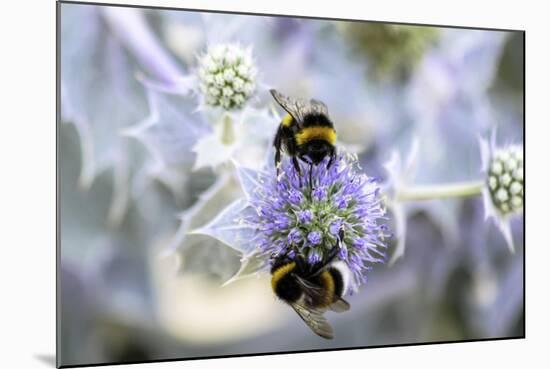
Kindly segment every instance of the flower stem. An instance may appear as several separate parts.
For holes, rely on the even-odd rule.
[[[232,117],[228,114],[225,114],[222,120],[222,134],[221,139],[222,143],[226,145],[230,145],[234,143],[236,138],[235,135],[233,121]]]
[[[397,201],[416,201],[437,199],[459,197],[477,196],[481,194],[481,191],[484,185],[483,181],[473,181],[471,182],[454,183],[437,185],[424,185],[411,187],[400,190],[397,194]]]

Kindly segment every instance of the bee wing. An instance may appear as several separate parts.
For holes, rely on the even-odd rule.
[[[326,105],[321,101],[316,99],[311,99],[310,102],[310,110],[315,113],[319,115],[324,115],[328,116],[328,109]]]
[[[337,298],[337,300],[329,306],[329,309],[335,312],[344,312],[349,310],[351,306],[350,305],[347,301],[341,298]]]
[[[322,287],[314,284],[296,275],[295,276],[296,280],[300,285],[302,287],[302,291],[311,299],[315,301],[319,301],[318,300],[323,298],[323,291]]]
[[[303,123],[304,117],[307,113],[311,111],[311,107],[310,103],[306,102],[305,100],[292,98],[284,95],[276,90],[272,89],[270,91],[272,95],[279,105],[285,110],[297,121],[300,126]]]
[[[295,276],[297,281],[301,286],[303,291],[308,297],[314,301],[317,301],[323,298],[323,290],[321,287],[314,284],[298,276]],[[335,296],[336,300],[329,307],[329,309],[335,312],[344,312],[350,310],[350,305],[347,301],[340,297]]]
[[[323,313],[321,310],[306,306],[299,303],[292,303],[291,305],[296,312],[300,317],[310,328],[313,332],[322,337],[326,339],[333,339],[333,330],[328,321],[324,318]]]

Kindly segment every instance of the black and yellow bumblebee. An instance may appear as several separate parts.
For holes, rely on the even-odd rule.
[[[351,272],[345,263],[339,260],[333,261],[339,247],[334,247],[329,253],[326,260],[312,265],[305,262],[302,257],[297,257],[293,260],[284,255],[275,259],[271,271],[272,276],[271,283],[273,291],[277,297],[292,307],[305,323],[318,335],[327,339],[333,339],[333,329],[323,315],[328,310],[343,312],[350,309],[349,303],[342,298],[348,289],[351,276]]]
[[[293,164],[297,172],[301,174],[300,168],[297,160],[298,158],[307,163],[317,165],[327,156],[331,157],[326,167],[330,167],[336,154],[335,146],[337,135],[333,124],[329,117],[327,106],[321,101],[314,99],[308,101],[285,96],[273,89],[269,91],[277,102],[287,113],[282,119],[276,134],[273,145],[275,146],[275,165],[278,170],[281,159],[281,152],[283,148],[292,159]]]

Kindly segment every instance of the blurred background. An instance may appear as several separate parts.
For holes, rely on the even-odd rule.
[[[524,332],[523,287],[523,217],[511,223],[516,251],[511,254],[495,225],[485,220],[481,197],[406,203],[406,253],[392,265],[374,265],[368,283],[349,299],[353,309],[345,314],[326,313],[336,333],[331,342],[313,335],[292,310],[273,297],[267,273],[222,286],[239,268],[240,254],[211,238],[186,232],[206,223],[242,193],[227,165],[200,165],[196,144],[214,127],[211,111],[197,111],[200,99],[187,84],[197,70],[197,58],[211,45],[230,42],[251,48],[258,74],[256,92],[240,131],[247,137],[229,156],[254,166],[262,162],[278,123],[268,112],[271,101],[267,91],[271,86],[292,96],[314,97],[326,102],[343,146],[357,153],[367,174],[387,178],[384,165],[395,151],[405,158],[415,137],[420,143],[413,181],[417,185],[482,179],[478,140],[496,129],[499,144],[523,143],[523,33],[389,24],[106,7],[65,3],[60,5],[61,121],[58,126],[58,170],[60,223],[59,307],[60,362],[64,365],[135,361],[332,348],[522,336]]]

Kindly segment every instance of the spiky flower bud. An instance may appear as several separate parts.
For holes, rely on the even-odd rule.
[[[503,215],[507,215],[521,212],[523,209],[524,179],[523,152],[521,147],[517,146],[512,146],[504,148],[499,148],[495,150],[490,158],[487,173],[486,183],[493,205],[498,212]]]
[[[252,96],[256,89],[256,79],[257,71],[250,48],[244,48],[236,44],[222,44],[209,47],[206,53],[199,58],[198,76],[200,92],[203,94],[206,104],[212,106],[219,106],[227,110],[240,109],[251,96]]]
[[[514,252],[514,244],[510,224],[511,218],[517,215],[521,215],[523,211],[524,195],[524,174],[523,147],[518,145],[512,145],[500,147],[496,146],[496,131],[493,131],[490,140],[480,139],[480,147],[482,163],[482,171],[485,176],[485,184],[482,189],[482,192],[486,219],[492,218],[502,233],[506,241],[510,251]]]

